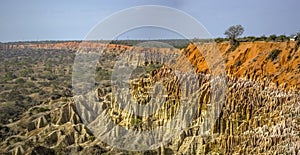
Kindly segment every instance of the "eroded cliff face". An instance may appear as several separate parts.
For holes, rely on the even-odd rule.
[[[209,72],[203,58],[198,50],[210,51],[211,45],[200,45],[197,50],[194,45],[190,45],[181,56],[175,55],[176,61],[168,61],[157,54],[142,53],[134,55],[125,54],[123,58],[129,62],[136,61],[143,66],[148,66],[153,63],[166,63],[166,65],[160,66],[146,74],[130,79],[128,84],[129,88],[128,92],[115,89],[117,84],[108,80],[100,82],[91,93],[84,95],[78,95],[71,98],[61,98],[49,101],[28,110],[19,121],[2,126],[0,131],[4,131],[4,139],[0,144],[0,153],[17,154],[32,154],[42,152],[52,154],[94,154],[109,153],[114,154],[123,152],[137,154],[212,154],[216,153],[223,154],[300,154],[300,148],[300,121],[300,106],[299,81],[299,71],[290,69],[299,62],[299,51],[292,51],[294,43],[242,43],[235,51],[227,52],[231,45],[225,43],[217,45],[225,60],[226,75],[204,74]],[[184,128],[178,135],[173,137],[169,142],[159,148],[148,151],[130,152],[110,146],[97,139],[100,134],[109,133],[112,129],[107,120],[115,124],[136,132],[143,132],[164,126],[166,122],[176,119],[176,115],[190,115],[185,111],[179,110],[181,106],[187,105],[191,102],[195,104],[189,120],[178,120],[178,122],[187,124],[188,128]],[[141,105],[161,103],[158,110],[147,116],[137,116],[118,105],[123,102],[130,107],[131,100]],[[282,50],[278,58],[272,61],[266,59],[270,53],[258,51],[271,51],[276,48]],[[206,115],[212,108],[216,108],[220,115],[213,119],[207,119]],[[225,88],[222,97],[211,88],[214,86]],[[108,136],[123,136],[121,130],[117,130]],[[168,54],[172,50],[155,50],[161,54]],[[160,94],[159,100],[150,101],[154,97],[150,94]],[[188,67],[192,68],[197,74],[187,74]],[[95,100],[98,104],[87,104],[87,100]],[[239,66],[233,66],[238,59],[242,62]],[[277,80],[280,86],[285,82],[287,86],[276,87]],[[259,64],[265,67],[265,71],[260,71]],[[283,61],[288,55],[293,55],[289,60]],[[131,142],[126,145],[135,144],[140,141]],[[157,89],[157,82],[163,89]],[[273,79],[273,74],[279,77]],[[257,66],[259,71],[254,71]],[[225,80],[227,85],[222,85]],[[286,87],[295,89],[285,89]]]
[[[7,125],[9,132],[15,133],[15,135],[6,135],[9,137],[1,143],[1,153],[18,154],[42,153],[45,152],[60,153],[62,154],[78,152],[78,150],[82,150],[82,146],[88,150],[85,146],[88,145],[93,146],[92,142],[96,140],[95,139],[86,127],[82,124],[80,119],[72,102],[71,99],[64,98],[54,101],[29,109],[28,112],[24,113],[22,118],[18,121],[11,124]]]
[[[197,72],[204,73],[209,73],[210,71],[207,62],[206,62],[209,57],[203,57],[203,55],[207,55],[214,56],[206,53],[209,52],[216,46],[223,58],[227,74],[239,78],[245,78],[251,80],[263,82],[266,80],[270,80],[278,86],[285,88],[300,88],[300,50],[295,48],[297,42],[241,42],[239,46],[233,51],[230,50],[231,46],[229,43],[209,44],[197,44],[199,45],[191,44],[186,50],[185,48],[186,56],[197,70]],[[277,49],[279,53],[275,54]]]
[[[180,120],[189,123],[190,127],[182,131],[180,135],[173,137],[170,143],[157,150],[153,150],[152,153],[161,153],[192,154],[221,153],[225,154],[242,153],[256,154],[263,153],[271,154],[276,153],[282,154],[287,153],[296,154],[300,151],[299,138],[300,100],[298,92],[280,90],[253,81],[237,79],[227,77],[226,102],[221,108],[220,117],[216,119],[212,128],[203,132],[205,125],[204,115],[207,108],[211,105],[210,101],[212,96],[209,89],[210,82],[214,78],[199,74],[198,79],[201,86],[199,94],[195,99],[197,102],[197,109],[192,120]],[[85,115],[95,123],[97,119],[93,118],[95,110],[82,110],[78,108],[72,99],[65,98],[49,102],[39,106],[31,108],[23,117],[20,121],[7,125],[8,130],[17,134],[8,136],[1,144],[1,151],[17,154],[26,154],[31,153],[39,149],[47,151],[71,153],[122,152],[121,150],[114,149],[104,144],[98,138],[96,133],[89,130],[80,118]],[[173,81],[169,80],[163,84],[167,87],[166,101],[160,111],[153,115],[145,117],[138,117],[128,113],[124,110],[120,109],[112,99],[114,95],[109,87],[96,89],[94,93],[98,96],[99,104],[93,104],[92,109],[98,109],[102,108],[106,111],[100,114],[111,120],[116,124],[138,132],[149,130],[162,126],[180,112],[177,108],[182,104],[187,104],[181,100],[178,94],[184,93],[178,86],[176,80]],[[153,73],[148,79],[141,79],[132,83],[133,87],[131,97],[142,105],[150,97],[145,94],[151,83],[160,78],[170,77],[169,70],[165,68]],[[101,132],[109,132],[111,128],[108,126],[93,126],[102,129]],[[116,134],[110,136],[118,136],[118,131]],[[193,88],[190,85],[188,89]]]

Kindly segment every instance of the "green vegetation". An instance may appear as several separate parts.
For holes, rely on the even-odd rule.
[[[13,74],[15,73],[9,72],[8,71],[5,75],[4,79],[7,81],[11,80],[16,78],[17,77]]]
[[[142,43],[149,42],[149,43],[152,42],[157,42],[164,43],[172,47],[180,49],[186,48],[189,44],[190,42],[191,44],[191,40],[185,39],[165,39],[167,40],[161,39],[163,40],[119,40],[107,41],[105,42],[109,42],[113,44],[117,44],[131,46],[136,46]]]
[[[231,52],[237,49],[237,47],[241,44],[238,42],[234,43],[236,44],[231,45],[231,46],[228,50],[227,52]]]
[[[147,73],[148,75],[151,71],[161,68],[162,66],[161,64],[149,63],[151,64],[146,64],[146,66],[138,66],[132,71],[131,75],[131,79],[140,78],[138,77],[146,76]]]
[[[50,109],[42,107],[36,107],[32,108],[29,112],[31,114],[35,114],[43,112],[49,111]]]
[[[145,70],[148,74],[149,73],[154,70],[161,68],[163,66],[160,64],[151,64],[147,66],[146,65]]]
[[[61,97],[71,96],[71,73],[70,68],[72,68],[74,59],[75,51],[64,50],[26,49],[19,50],[17,49],[11,49],[9,50],[0,50],[0,124],[6,124],[18,119],[22,113],[33,106],[34,106],[52,99],[57,99]],[[36,112],[41,112],[46,109],[40,109]]]
[[[239,59],[236,63],[235,61],[235,66],[238,67],[242,65],[242,63]]]
[[[132,118],[131,121],[131,125],[134,126],[139,126],[142,122],[142,120],[137,118]]]
[[[274,61],[282,51],[277,49],[272,50],[271,52],[266,59],[269,60]]]
[[[259,37],[253,36],[247,36],[239,38],[236,38],[236,41],[239,42],[254,42],[258,41],[273,42],[283,42],[291,40],[289,39],[291,38],[285,35],[280,35],[278,36],[274,34],[273,34],[269,36],[268,37],[264,35],[263,35]],[[219,43],[227,41],[231,41],[231,39],[229,38],[217,38],[216,37],[215,42]]]
[[[243,34],[244,30],[244,28],[240,25],[233,25],[235,26],[230,26],[225,32],[224,34],[228,37],[226,38],[229,38],[232,45],[236,45],[238,42],[236,39],[237,37]]]

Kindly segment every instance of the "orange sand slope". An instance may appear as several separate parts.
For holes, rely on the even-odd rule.
[[[215,47],[219,47],[217,51],[222,54],[224,65],[225,63],[226,74],[241,78],[246,78],[252,80],[261,81],[261,82],[270,80],[275,84],[284,88],[300,88],[300,47],[297,51],[295,48],[297,42],[242,42],[235,50],[229,51],[231,45],[228,43],[223,43],[215,44]],[[215,55],[206,53],[211,51],[214,46],[211,42],[210,44],[190,44],[187,49],[184,49],[185,57],[189,59],[191,63],[195,68],[196,72],[209,73],[211,69],[208,69],[208,65],[207,60],[210,61],[214,59]],[[277,57],[274,57],[274,59],[267,59],[273,50],[281,50]],[[215,64],[220,64],[220,62],[215,62]],[[201,55],[206,55],[205,58]],[[215,69],[213,65],[211,68]]]

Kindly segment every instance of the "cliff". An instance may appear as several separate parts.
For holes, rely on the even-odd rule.
[[[232,51],[230,50],[231,46],[229,43],[220,43],[216,45],[219,51],[223,58],[227,75],[233,76],[239,78],[244,78],[257,81],[263,82],[266,80],[270,80],[278,86],[285,88],[300,88],[300,49],[296,50],[296,42],[241,42],[239,46]],[[213,44],[200,44],[197,49],[196,44],[190,44],[187,49],[185,49],[186,56],[190,61],[196,69],[198,73],[209,73],[209,69],[205,59],[202,55],[203,52],[208,51],[212,48]]]
[[[179,54],[179,50],[153,48],[127,47],[130,51],[125,53],[116,45],[111,45],[108,51],[104,52],[102,58],[111,58],[112,51],[128,62],[136,62],[150,71],[141,76],[134,77],[122,84],[122,78],[116,83],[106,80],[99,81],[93,90],[84,95],[75,95],[71,97],[61,97],[48,99],[43,102],[28,109],[19,120],[0,126],[1,131],[0,154],[40,154],[44,153],[55,154],[155,154],[300,154],[300,130],[299,126],[300,116],[299,71],[300,51],[295,49],[295,42],[250,42],[240,44],[236,49],[230,50],[231,46],[227,43],[216,44],[224,60],[225,74],[216,75],[211,72],[203,56],[214,49],[213,44],[191,44]],[[131,130],[135,133],[152,130],[162,127],[167,123],[173,120],[170,126],[175,127],[183,125],[183,130],[168,129],[158,135],[162,138],[169,133],[177,133],[161,147],[146,151],[126,151],[110,145],[104,142],[100,135],[106,135],[106,137],[116,137],[108,141],[113,144],[125,144],[130,148],[134,148],[138,145],[147,146],[156,140],[140,137],[136,139],[126,139],[127,134],[123,135],[123,129]],[[129,111],[126,107],[121,107],[120,102],[131,108],[134,101],[139,105],[152,105],[159,108],[158,110],[150,108],[146,116],[138,116]],[[100,67],[104,69],[118,59],[114,58],[101,63]],[[212,110],[217,109],[218,117],[211,119],[207,119],[216,115],[205,116]],[[129,89],[121,89],[116,92],[115,85],[120,86],[128,86]],[[184,110],[193,102],[192,112]],[[125,69],[129,65],[125,63],[120,66],[120,70]],[[224,88],[224,94],[213,88],[219,88]],[[85,45],[89,48],[99,48],[95,45]],[[154,67],[150,65],[164,63],[165,65]],[[89,104],[88,100],[96,100],[95,104]],[[156,83],[166,89],[157,89]],[[197,74],[190,75],[190,68]],[[120,126],[112,129],[112,124]],[[157,98],[151,94],[162,95]],[[43,48],[54,48],[50,45]],[[227,85],[221,85],[225,80]],[[131,50],[137,52],[132,55]],[[209,59],[214,59],[213,54]],[[35,45],[31,47],[41,48]]]

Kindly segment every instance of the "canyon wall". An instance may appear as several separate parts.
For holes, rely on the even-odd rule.
[[[114,82],[109,80],[103,81],[96,86],[93,91],[86,94],[69,97],[63,97],[46,101],[42,104],[33,107],[23,114],[21,120],[0,126],[3,139],[0,143],[0,154],[37,154],[41,153],[56,154],[99,154],[103,153],[112,154],[122,153],[135,154],[267,154],[300,154],[300,130],[299,126],[300,120],[299,67],[300,51],[295,49],[295,42],[250,42],[241,44],[233,50],[229,43],[223,43],[215,44],[223,57],[225,74],[216,75],[210,71],[205,59],[213,60],[214,55],[206,54],[216,47],[212,44],[191,44],[183,51],[167,49],[152,49],[125,47],[139,53],[137,54],[126,53],[121,57],[128,62],[136,61],[139,65],[147,67],[152,64],[166,63],[161,66],[152,70],[144,76],[134,78],[127,81],[121,81]],[[172,128],[183,123],[185,127],[179,133],[162,146],[148,151],[126,151],[107,144],[98,136],[106,134],[110,137],[119,137],[111,140],[113,144],[119,144],[119,138],[123,136],[121,128],[112,128],[112,125],[117,125],[137,133],[162,127],[171,119],[178,123],[171,124]],[[146,116],[136,116],[126,108],[120,107],[120,103],[124,103],[130,108],[134,101],[139,105],[156,104],[160,106],[158,111],[148,112],[153,114]],[[137,144],[144,145],[151,144],[152,138],[145,141],[143,136],[136,140],[126,139],[126,145],[133,148]],[[179,109],[192,103],[193,107],[191,113]],[[151,99],[154,92],[163,96],[152,103]],[[206,117],[210,109],[219,113],[214,119],[213,115]],[[112,45],[112,49],[121,54],[118,45]],[[117,90],[116,86],[128,86],[129,89],[121,89]],[[156,89],[155,83],[161,84],[164,89]],[[126,63],[119,66],[124,68],[128,67]],[[89,100],[96,101],[96,103],[88,104]],[[177,115],[185,117],[177,120]],[[177,130],[165,130],[171,133]],[[216,72],[223,68],[215,68]],[[167,61],[174,58],[176,61]],[[281,52],[271,54],[279,50]],[[208,55],[209,59],[202,55]],[[191,119],[185,119],[188,115]],[[222,87],[224,92],[219,91]],[[157,104],[162,101],[162,105]]]
[[[231,46],[229,43],[207,44],[202,44],[198,45],[194,44],[190,44],[186,50],[185,48],[186,57],[188,57],[190,61],[199,73],[209,73],[209,69],[205,59],[202,55],[208,54],[204,52],[210,52],[213,47],[216,46],[223,58],[227,75],[230,75],[239,78],[244,78],[257,81],[263,82],[267,80],[271,80],[275,85],[280,86],[284,88],[300,88],[300,48],[296,49],[296,42],[241,42],[234,50],[230,50]]]

